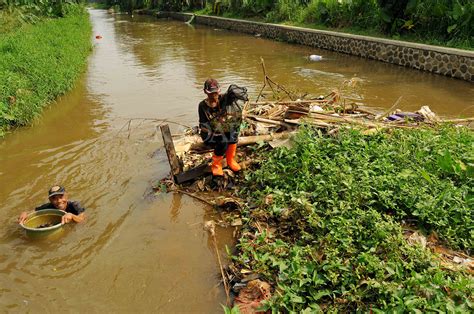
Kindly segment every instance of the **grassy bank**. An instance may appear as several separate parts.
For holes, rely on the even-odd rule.
[[[87,57],[91,50],[91,26],[87,12],[80,6],[73,6],[62,18],[46,18],[34,24],[24,24],[19,28],[0,35],[0,136],[13,127],[29,125],[46,105],[73,87],[75,81],[84,69],[87,62]]]
[[[403,312],[416,311],[467,312],[473,310],[474,278],[465,271],[446,270],[428,249],[408,243],[403,234],[404,227],[415,228],[446,246],[472,253],[474,245],[473,215],[474,203],[474,132],[447,126],[439,129],[400,130],[372,135],[365,135],[355,130],[342,131],[337,136],[324,136],[318,131],[308,127],[298,133],[293,149],[281,148],[261,154],[262,162],[259,169],[248,173],[245,179],[245,187],[241,192],[251,206],[244,214],[248,223],[238,244],[238,254],[233,259],[240,268],[250,269],[269,281],[276,289],[268,307],[276,311],[361,311],[384,312],[388,310]],[[267,228],[255,228],[256,221]]]

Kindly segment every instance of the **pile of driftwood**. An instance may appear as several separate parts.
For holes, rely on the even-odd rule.
[[[261,59],[263,74],[263,85],[255,102],[248,102],[243,109],[243,124],[240,131],[238,147],[264,142],[269,143],[271,147],[291,145],[289,139],[293,135],[300,125],[307,124],[321,129],[325,133],[331,135],[338,132],[341,127],[355,127],[362,128],[365,134],[372,134],[388,128],[410,128],[435,125],[441,122],[470,123],[474,122],[474,118],[450,120],[442,120],[432,112],[428,106],[423,106],[416,112],[403,112],[398,109],[402,96],[397,100],[392,107],[383,112],[374,112],[373,109],[356,102],[346,95],[353,94],[361,80],[357,77],[344,81],[341,86],[325,96],[320,96],[313,98],[308,98],[306,93],[299,96],[271,79],[267,73],[266,67],[263,59]],[[191,190],[204,190],[208,185],[203,178],[209,175],[210,169],[208,165],[211,159],[212,149],[204,144],[198,133],[197,127],[187,129],[184,136],[173,140],[167,125],[160,125],[171,169],[171,178],[162,181],[168,188],[177,189],[173,184],[179,184],[200,179]],[[244,169],[255,160],[248,154],[248,150],[240,148],[238,152],[239,161]],[[268,87],[272,91],[272,100],[261,101],[264,97],[263,91]],[[229,169],[225,178],[234,175]]]
[[[341,87],[325,96],[310,98],[299,96],[275,82],[267,75],[265,65],[262,59],[264,78],[263,86],[255,102],[248,102],[243,109],[243,121],[239,137],[237,159],[245,174],[245,169],[260,163],[261,154],[254,153],[259,149],[270,149],[281,146],[291,146],[291,137],[301,125],[309,125],[321,129],[322,133],[331,136],[343,128],[359,128],[366,134],[371,134],[388,129],[425,127],[436,126],[440,123],[447,122],[471,126],[474,122],[474,118],[464,119],[442,120],[425,105],[415,112],[404,112],[399,109],[401,97],[387,110],[380,112],[352,101],[345,95],[347,90],[355,87],[360,80],[354,78],[344,82]],[[231,305],[231,291],[234,295],[234,305],[238,306],[242,313],[255,313],[261,302],[271,296],[271,287],[250,270],[237,268],[233,264],[223,265],[216,243],[215,226],[234,227],[234,237],[240,234],[243,223],[241,212],[245,202],[237,196],[236,190],[243,179],[241,175],[234,173],[224,165],[224,176],[217,179],[212,177],[209,165],[213,152],[212,148],[204,145],[196,127],[188,127],[184,134],[178,137],[171,135],[168,125],[171,121],[160,120],[160,127],[171,170],[170,176],[161,180],[155,187],[156,191],[172,191],[185,194],[201,201],[217,209],[220,214],[220,219],[204,223],[204,229],[209,232],[214,244],[224,287],[227,297],[227,306]],[[448,250],[438,245],[435,236],[423,237],[416,230],[406,229],[405,236],[409,242],[428,246],[441,255],[442,262],[445,268],[456,270],[460,264],[472,273],[474,266],[472,258],[461,253]],[[260,219],[254,214],[255,221],[250,222],[252,230],[261,234],[274,232],[274,228],[267,224],[264,216]],[[273,100],[262,101],[262,92],[268,86],[273,94]],[[130,122],[127,127],[130,133]],[[283,92],[285,100],[280,96]]]
[[[337,92],[333,92],[327,96],[306,100],[261,101],[246,104],[243,111],[243,126],[240,133],[238,155],[237,159],[244,170],[258,162],[259,154],[255,154],[256,146],[268,149],[284,145],[291,145],[291,137],[301,125],[308,124],[321,129],[323,133],[330,135],[337,133],[341,128],[350,127],[358,128],[369,134],[392,128],[413,128],[423,126],[435,126],[442,122],[471,123],[474,119],[441,120],[426,105],[416,112],[402,112],[396,108],[400,98],[391,109],[381,112],[374,112],[370,109],[355,103],[347,104]],[[217,248],[214,224],[235,228],[235,235],[240,234],[243,221],[241,214],[244,200],[238,198],[229,188],[238,184],[242,177],[228,169],[224,169],[225,176],[219,179],[221,184],[216,188],[209,165],[213,151],[203,143],[195,128],[189,128],[183,136],[173,139],[167,124],[161,126],[162,133],[171,168],[171,176],[162,180],[156,189],[183,193],[195,198],[217,209],[220,214],[220,219],[206,223],[204,227],[209,231],[214,243],[228,305],[237,305],[242,313],[255,313],[258,307],[271,296],[271,288],[269,284],[260,280],[260,276],[247,269],[240,269],[231,263],[224,266]],[[474,265],[472,258],[464,254],[446,249],[436,243],[436,239],[433,235],[427,239],[415,230],[406,229],[405,236],[410,243],[423,243],[439,254],[444,268],[455,270],[462,266],[472,273]],[[272,232],[270,226],[265,224],[265,219],[251,222],[259,234]]]
[[[443,122],[472,123],[474,119],[442,120],[426,106],[421,107],[417,112],[403,112],[396,109],[401,98],[389,110],[377,113],[366,107],[355,103],[346,103],[337,92],[333,92],[325,97],[320,97],[316,99],[279,101],[265,101],[246,103],[243,112],[243,126],[241,130],[238,145],[240,147],[258,143],[269,143],[270,147],[287,146],[291,144],[290,138],[301,125],[306,124],[319,128],[325,133],[330,135],[336,133],[341,127],[353,127],[362,128],[366,135],[390,128],[413,128],[421,126],[433,126]],[[212,148],[205,145],[197,132],[197,128],[189,128],[183,137],[172,139],[168,126],[161,126],[165,144],[172,171],[172,176],[167,185],[174,183],[179,184],[200,179],[191,190],[196,191],[202,191],[209,187],[205,179],[210,173],[209,163],[212,155]],[[244,169],[251,163],[255,161],[248,154],[248,150],[240,148],[238,152],[239,161]],[[225,177],[234,175],[229,169]]]

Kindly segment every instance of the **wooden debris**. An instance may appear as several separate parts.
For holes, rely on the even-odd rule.
[[[206,221],[204,225],[204,229],[209,232],[211,237],[213,241],[215,251],[219,265],[222,278],[226,294],[227,302],[227,306],[231,305],[230,304],[230,290],[226,275],[223,267],[218,248],[215,230],[215,222],[213,221]]]
[[[396,109],[398,106],[403,97],[401,95],[394,104],[394,105],[387,110],[382,113],[383,114],[376,115],[374,119],[376,120],[380,120]]]
[[[212,150],[210,147],[204,144],[199,136],[189,136],[179,141],[176,147],[176,151],[179,155],[187,152],[200,153],[204,153]],[[244,137],[239,137],[238,146],[243,146],[257,143],[258,142],[267,142],[276,139],[289,138],[294,133],[290,132],[280,132],[282,133],[277,133],[265,135],[248,136]]]
[[[176,154],[174,145],[170,130],[168,124],[165,124],[160,127],[164,143],[165,148],[168,158],[169,163],[171,168],[171,173],[173,177],[181,172],[182,172],[182,166]]]
[[[412,245],[419,245],[423,248],[428,248],[437,255],[437,258],[443,267],[443,268],[448,269],[453,271],[457,271],[461,269],[465,270],[471,274],[474,274],[474,258],[461,252],[455,251],[444,247],[439,244],[437,235],[433,233],[427,237],[426,237],[420,232],[409,227],[405,225],[404,235],[408,243]]]
[[[204,164],[197,167],[187,171],[175,174],[175,180],[177,184],[180,184],[194,179],[204,175],[211,172],[210,166],[208,164]]]
[[[261,118],[257,116],[252,115],[248,115],[247,117],[255,120],[258,121],[271,124],[273,125],[282,126],[288,129],[292,128],[292,126],[282,121],[274,120],[263,118]]]

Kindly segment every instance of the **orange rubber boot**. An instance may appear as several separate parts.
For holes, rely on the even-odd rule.
[[[219,156],[213,155],[212,158],[211,170],[213,175],[216,176],[223,176],[222,164],[223,156]]]
[[[237,144],[229,144],[226,152],[226,156],[227,164],[232,171],[237,172],[241,170],[241,169],[240,165],[234,160],[236,153]]]

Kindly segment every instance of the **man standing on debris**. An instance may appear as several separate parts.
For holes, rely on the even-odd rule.
[[[198,107],[199,119],[200,135],[204,143],[214,148],[214,154],[212,158],[212,163],[211,168],[213,176],[223,176],[222,163],[224,155],[226,156],[227,164],[232,171],[237,172],[242,168],[235,160],[236,151],[240,126],[242,119],[242,106],[243,102],[248,101],[247,90],[232,84],[225,94],[220,95],[220,84],[214,79],[210,78],[205,81],[204,86],[204,91],[207,96],[207,98],[200,102]]]

